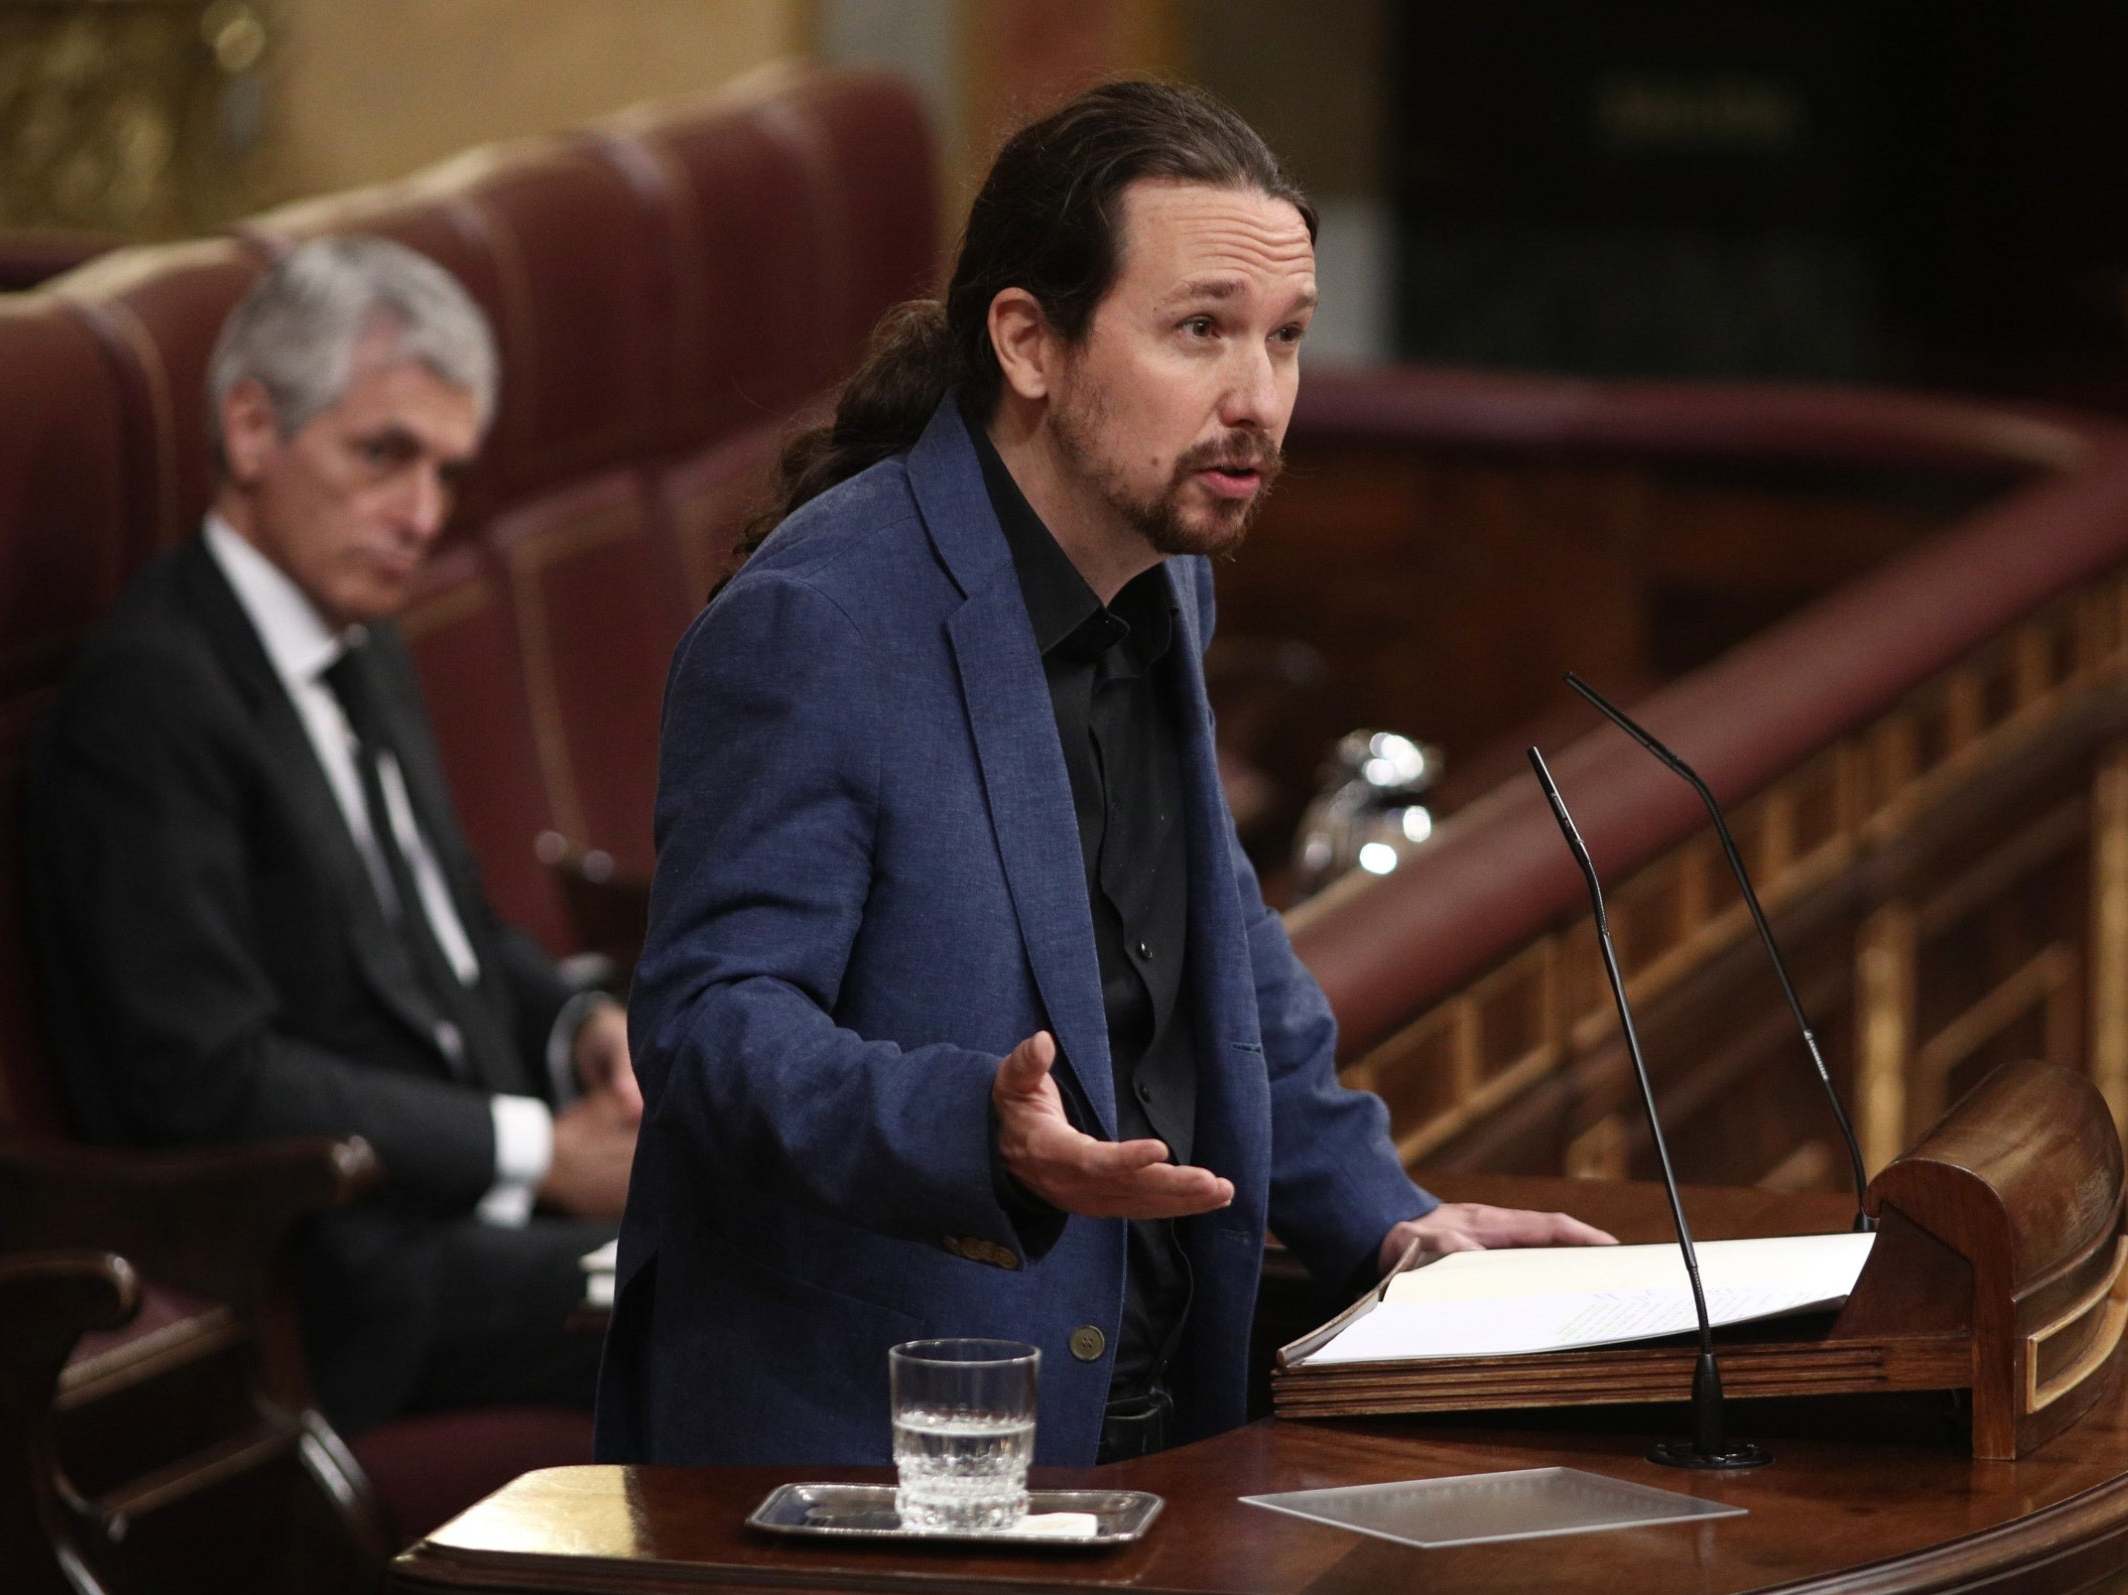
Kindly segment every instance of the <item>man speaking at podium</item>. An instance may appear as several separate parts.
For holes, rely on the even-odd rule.
[[[974,203],[948,297],[891,313],[829,427],[792,445],[775,528],[679,645],[666,696],[650,931],[630,1023],[647,1106],[626,1215],[599,1409],[601,1454],[612,1460],[818,1464],[888,1461],[888,1346],[943,1334],[1020,1338],[1042,1348],[1038,1460],[1071,1465],[1138,1455],[1241,1422],[1250,1326],[1267,1225],[1323,1280],[1358,1288],[1418,1238],[1438,1249],[1609,1240],[1564,1216],[1438,1203],[1403,1174],[1378,1100],[1338,1085],[1330,1010],[1260,895],[1220,794],[1200,660],[1213,627],[1212,558],[1237,549],[1277,471],[1315,297],[1313,210],[1252,129],[1192,90],[1126,82],[1092,91],[1008,142]]]

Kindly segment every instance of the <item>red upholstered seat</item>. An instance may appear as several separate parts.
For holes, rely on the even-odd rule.
[[[934,156],[916,99],[906,86],[878,74],[805,75],[770,71],[707,101],[642,107],[600,124],[606,154],[635,180],[667,229],[679,279],[686,287],[668,328],[673,357],[669,413],[677,439],[696,447],[754,425],[783,421],[795,407],[846,373],[878,313],[897,300],[935,288],[938,255]]]
[[[655,475],[651,487],[656,531],[668,543],[691,614],[725,576],[744,528],[768,500],[786,428],[764,423],[737,434]]]
[[[592,1461],[592,1414],[549,1408],[497,1407],[461,1410],[402,1418],[362,1435],[351,1444],[353,1452],[374,1485],[380,1503],[401,1543],[424,1535],[521,1474],[537,1469]]]
[[[518,141],[464,157],[439,171],[438,178],[462,185],[466,202],[479,213],[505,275],[503,313],[508,320],[503,383],[504,416],[494,441],[501,486],[513,501],[621,463],[634,462],[664,444],[668,422],[664,404],[674,352],[669,332],[678,302],[692,290],[678,281],[679,262],[668,245],[668,230],[624,173],[582,134]]]
[[[256,252],[229,238],[114,251],[51,283],[50,292],[70,306],[97,336],[114,373],[121,412],[122,471],[116,482],[128,523],[125,542],[112,550],[122,579],[150,553],[192,534],[209,498],[214,468],[206,446],[205,366],[222,321],[261,269]]]
[[[125,577],[129,522],[123,484],[120,405],[94,333],[62,303],[42,295],[0,303],[0,468],[0,645],[0,1122],[43,1134],[58,1131],[56,1086],[43,1056],[37,985],[24,915],[25,886],[19,809],[32,724],[56,690],[77,643],[116,594]]]
[[[101,254],[123,246],[125,239],[109,233],[26,228],[0,231],[0,291],[27,291]]]
[[[499,912],[559,953],[571,945],[560,894],[535,852],[536,839],[555,824],[546,783],[538,778],[541,763],[505,578],[484,546],[462,543],[433,557],[424,569],[416,598],[401,618],[401,627],[423,678],[427,706],[466,835],[481,864],[484,881]]]
[[[882,309],[909,297],[938,291],[936,177],[930,157],[930,141],[920,103],[906,92],[883,92],[882,80],[852,75],[812,75],[763,106],[769,126],[798,145],[830,218],[824,266],[829,283],[842,285],[837,300],[840,321],[831,324],[838,369],[847,351],[861,346]]]
[[[494,523],[491,542],[507,575],[541,763],[558,830],[572,843],[604,849],[629,873],[647,876],[652,861],[650,784],[645,777],[655,769],[662,683],[673,646],[695,606],[687,602],[669,543],[650,534],[641,480],[634,471],[619,471],[531,502]]]

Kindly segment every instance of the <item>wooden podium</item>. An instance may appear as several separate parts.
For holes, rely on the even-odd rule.
[[[1838,1314],[1719,1332],[1723,1387],[1730,1397],[1819,1396],[1918,1390],[1970,1390],[1972,1452],[1976,1458],[2006,1460],[2022,1456],[2075,1420],[2099,1395],[2102,1374],[2128,1323],[2128,1234],[2124,1234],[2122,1146],[2103,1101],[2087,1080],[2059,1067],[2020,1063],[1997,1070],[1870,1184],[1867,1201],[1881,1231],[1856,1289]],[[1499,1410],[1681,1400],[1689,1391],[1696,1346],[1673,1342],[1544,1354],[1309,1366],[1301,1360],[1369,1305],[1365,1303],[1280,1351],[1273,1375],[1273,1407],[1282,1418]]]
[[[2023,1069],[1995,1079],[1877,1182],[1871,1200],[1887,1223],[1882,1252],[1844,1312],[1804,1340],[1786,1325],[1788,1373],[1758,1366],[1760,1391],[1964,1389],[1970,1403],[1920,1396],[1773,1403],[1758,1410],[1775,1464],[1735,1474],[1683,1474],[1645,1460],[1648,1443],[1679,1423],[1678,1407],[1618,1408],[1619,1361],[1668,1359],[1639,1383],[1665,1404],[1684,1397],[1690,1362],[1667,1348],[1576,1357],[1614,1365],[1600,1395],[1506,1399],[1497,1377],[1460,1401],[1472,1412],[1305,1422],[1273,1419],[1152,1457],[1099,1468],[1034,1470],[1038,1487],[1152,1490],[1168,1504],[1143,1543],[1104,1553],[798,1542],[747,1530],[743,1520],[772,1488],[801,1477],[887,1483],[889,1469],[584,1467],[531,1473],[408,1549],[393,1567],[394,1595],[693,1595],[711,1589],[983,1595],[1068,1595],[1125,1589],[1180,1595],[1372,1595],[1402,1589],[1657,1595],[2119,1595],[2128,1558],[2128,1375],[2108,1352],[2118,1336],[2111,1260],[2119,1248],[2121,1155],[2097,1099],[2073,1077]],[[1740,1518],[1552,1539],[1420,1551],[1247,1506],[1245,1494],[1563,1465],[1745,1508]],[[1634,1242],[1660,1239],[1668,1216],[1659,1186],[1461,1174],[1434,1182],[1449,1199],[1569,1209]],[[1711,1240],[1839,1227],[1852,1204],[1829,1194],[1697,1187],[1685,1193],[1697,1234]],[[1950,1420],[1968,1406],[1975,1444],[2018,1459],[1974,1461]],[[1379,1411],[1413,1412],[1410,1399],[1377,1397]],[[1555,1402],[1557,1413],[1482,1411]]]

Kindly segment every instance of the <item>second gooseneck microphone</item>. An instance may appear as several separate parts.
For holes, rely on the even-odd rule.
[[[1566,683],[1653,756],[1690,785],[1703,802],[1799,1030],[1844,1141],[1850,1162],[1857,1207],[1852,1229],[1857,1232],[1873,1232],[1878,1226],[1866,1211],[1866,1172],[1856,1136],[1826,1067],[1813,1028],[1808,1021],[1734,839],[1717,802],[1705,781],[1682,759],[1572,671],[1565,674]]]

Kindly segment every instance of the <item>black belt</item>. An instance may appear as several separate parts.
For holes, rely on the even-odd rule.
[[[1175,1407],[1172,1395],[1164,1386],[1156,1383],[1144,1394],[1112,1401],[1104,1413],[1096,1461],[1102,1464],[1142,1457],[1167,1448]]]

